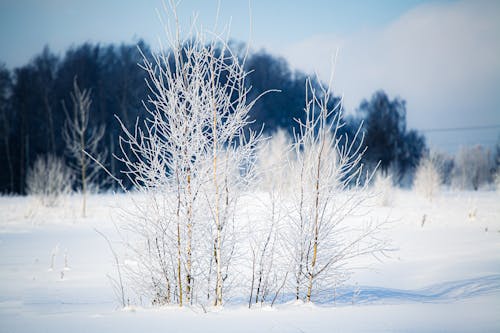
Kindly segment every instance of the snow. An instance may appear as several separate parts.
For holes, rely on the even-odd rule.
[[[362,259],[355,263],[364,269],[356,271],[346,285],[336,290],[327,290],[312,304],[289,302],[248,309],[242,301],[235,300],[221,309],[196,306],[180,308],[173,306],[156,308],[132,304],[124,309],[120,309],[107,275],[114,275],[113,258],[106,242],[94,229],[99,230],[115,240],[116,207],[126,200],[123,195],[93,195],[88,198],[88,218],[82,219],[79,215],[81,208],[78,196],[66,198],[61,207],[47,208],[39,206],[32,197],[0,197],[0,332],[200,332],[347,332],[385,332],[390,331],[423,332],[447,331],[460,332],[500,332],[500,193],[491,191],[469,192],[444,192],[429,201],[409,191],[396,190],[391,206],[375,206],[370,213],[371,218],[386,218],[391,221],[385,233],[392,239],[392,251],[381,261]],[[50,269],[54,253],[54,268]]]

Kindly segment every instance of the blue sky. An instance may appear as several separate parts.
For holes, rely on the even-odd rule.
[[[285,57],[293,67],[327,78],[330,72],[332,56],[338,51],[335,73],[334,90],[343,95],[347,110],[355,110],[362,98],[369,98],[376,89],[384,89],[391,97],[400,96],[407,101],[409,126],[419,129],[500,125],[500,1],[374,1],[319,1],[251,0],[252,23],[251,42],[254,49],[264,48],[273,53]],[[154,46],[163,32],[155,11],[161,8],[161,0],[107,0],[1,0],[0,8],[0,59],[10,67],[23,65],[47,43],[54,52],[61,53],[71,45],[85,42],[132,42],[142,37]],[[499,139],[500,127],[490,129],[427,133],[429,144],[443,150],[454,151],[462,144],[479,144],[492,145]],[[245,0],[220,0],[219,24],[231,22],[231,37],[247,42],[250,35],[249,2]],[[198,12],[198,21],[208,27],[213,26],[218,0],[182,0],[178,8],[181,22],[188,25],[193,13]]]
[[[23,65],[33,54],[39,52],[46,43],[57,51],[63,50],[73,43],[77,44],[84,41],[105,42],[125,41],[129,42],[139,37],[154,42],[161,33],[161,27],[156,15],[156,9],[162,10],[161,0],[36,0],[1,0],[0,5],[0,40],[2,44],[11,46],[1,50],[2,60],[11,66]],[[249,3],[253,19],[252,28],[252,41],[255,46],[284,45],[298,41],[320,33],[329,33],[348,34],[365,29],[385,25],[413,7],[424,2],[415,0],[369,1],[330,1],[326,0],[304,1],[277,0],[271,1],[257,0],[220,0],[219,22],[224,23],[231,21],[231,35],[237,39],[247,41],[250,34]],[[218,4],[218,0],[182,0],[178,8],[182,21],[189,22],[193,13],[197,13],[201,23],[207,26],[212,26],[215,20]]]

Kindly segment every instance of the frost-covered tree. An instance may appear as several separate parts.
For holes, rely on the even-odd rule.
[[[436,159],[436,155],[431,152],[430,154],[422,158],[421,159],[419,164],[415,173],[413,186],[415,191],[426,198],[431,201],[436,195],[439,191],[442,181],[438,164],[438,160]]]
[[[496,143],[495,149],[494,164],[495,172],[493,176],[494,181],[496,190],[499,191],[500,191],[500,139],[499,137],[499,142]]]
[[[287,133],[283,130],[277,130],[270,139],[261,143],[257,150],[257,168],[258,198],[262,212],[253,212],[259,216],[259,221],[252,222],[249,228],[248,237],[250,245],[252,274],[250,282],[249,308],[254,303],[270,302],[277,294],[288,274],[283,259],[288,256],[282,245],[283,230],[287,214],[283,200],[286,200],[287,193],[290,189],[289,178],[287,174],[287,166],[291,151],[291,141]]]
[[[440,178],[443,185],[451,185],[453,177],[454,161],[454,156],[444,152],[432,149],[429,156],[433,162],[439,173]]]
[[[76,76],[73,82],[73,91],[71,92],[72,108],[71,114],[66,110],[66,120],[63,132],[63,137],[66,144],[67,152],[71,160],[70,166],[76,175],[77,182],[80,187],[82,195],[82,217],[86,217],[86,198],[89,187],[98,187],[101,180],[99,179],[101,168],[95,161],[104,161],[107,154],[107,150],[101,147],[100,143],[104,135],[104,126],[94,127],[89,127],[90,109],[92,101],[90,96],[91,92],[87,89],[82,90],[78,87]]]
[[[500,170],[497,170],[494,176],[494,184],[496,191],[499,191],[500,193]]]
[[[148,76],[149,99],[145,102],[147,117],[131,131],[124,125],[121,139],[122,161],[126,167],[124,171],[137,191],[143,195],[135,201],[135,210],[128,216],[131,222],[128,227],[140,240],[127,243],[136,258],[137,265],[130,267],[128,275],[142,288],[142,294],[148,296],[154,304],[176,303],[180,305],[211,302],[216,305],[222,305],[224,288],[231,279],[231,263],[236,244],[234,222],[239,193],[249,184],[255,159],[254,149],[259,140],[259,134],[243,131],[249,123],[248,113],[254,102],[247,100],[249,89],[245,83],[246,75],[244,64],[232,51],[225,38],[194,27],[184,36],[177,19],[175,5],[170,3],[176,27],[166,26],[167,47],[149,57],[144,56],[143,68]]]
[[[53,155],[49,154],[50,155],[42,155],[38,156],[33,165],[28,171],[26,179],[26,184],[27,194],[36,197],[42,205],[49,207],[57,206],[60,202],[61,198],[71,192],[73,179],[71,170],[65,165],[63,160]]]
[[[475,147],[465,146],[460,148],[455,158],[454,179],[454,185],[461,189],[469,189],[478,190],[480,186],[490,181],[491,173],[491,161],[490,152],[481,146],[473,146]]]
[[[282,188],[287,188],[290,180],[286,173],[287,173],[286,167],[291,153],[291,139],[286,131],[282,129],[278,129],[268,140],[262,141],[257,150],[257,172],[258,176],[257,183],[262,191],[276,191]]]
[[[331,105],[331,84],[326,87],[320,84],[318,91],[309,79],[306,89],[305,122],[299,122],[300,132],[295,135],[293,156],[290,173],[293,177],[294,188],[289,209],[290,225],[286,239],[293,262],[293,273],[296,298],[311,301],[315,292],[327,286],[332,287],[344,281],[349,274],[349,264],[352,259],[367,254],[375,254],[383,251],[386,244],[377,237],[382,223],[370,221],[363,225],[354,226],[350,224],[349,217],[361,213],[362,205],[370,196],[368,185],[373,174],[364,174],[361,160],[364,152],[362,140],[358,140],[359,128],[354,138],[338,134],[343,125],[341,108],[339,104]]]
[[[376,173],[374,178],[373,185],[375,193],[378,195],[378,201],[381,206],[390,206],[394,199],[394,193],[395,189],[392,175],[389,172],[385,173],[380,170]]]

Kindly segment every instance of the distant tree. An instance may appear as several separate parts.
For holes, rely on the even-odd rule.
[[[300,105],[304,103],[294,103],[293,99],[288,98],[294,93],[290,91],[292,78],[292,73],[286,61],[282,58],[277,58],[262,51],[251,56],[246,64],[246,68],[250,71],[248,84],[252,86],[251,94],[257,96],[263,91],[271,89],[280,89],[282,92],[270,94],[258,101],[251,112],[251,116],[255,121],[255,127],[259,127],[265,124],[266,131],[271,131],[279,127],[287,128],[290,124],[291,114],[300,115]],[[300,92],[299,96],[304,94]]]
[[[495,156],[494,160],[495,168],[493,179],[495,184],[495,187],[497,191],[500,191],[500,143],[497,143],[496,147],[495,148]]]
[[[415,191],[429,200],[432,201],[432,200],[438,192],[442,181],[438,163],[436,156],[432,152],[421,158],[415,174],[413,186],[414,186]]]
[[[132,127],[137,118],[141,119],[145,118],[145,111],[142,102],[147,99],[147,91],[144,82],[146,76],[144,72],[138,65],[143,60],[138,48],[140,48],[144,54],[150,54],[149,48],[143,41],[139,41],[138,45],[119,44],[118,46],[110,45],[103,49],[100,58],[103,95],[104,101],[98,108],[107,110],[101,113],[106,117],[102,120],[106,128],[106,137],[103,138],[109,148],[111,155],[108,161],[111,173],[116,175],[123,166],[121,162],[111,156],[117,153],[119,149],[119,144],[118,139],[121,129],[118,121],[114,117],[118,116],[125,126],[128,128]],[[129,185],[126,178],[121,181]]]
[[[72,112],[67,114],[67,120],[64,127],[63,136],[67,146],[68,154],[74,163],[71,165],[78,176],[79,184],[81,188],[83,198],[82,209],[82,217],[86,217],[86,197],[89,186],[98,186],[100,168],[87,154],[91,155],[96,161],[101,161],[105,160],[106,150],[99,146],[104,134],[104,127],[90,128],[89,125],[91,100],[90,95],[90,91],[86,89],[80,90],[75,76],[73,87],[73,92],[71,93],[72,105]]]
[[[494,162],[494,167],[497,172],[500,172],[500,135],[494,149],[494,156],[493,160]]]
[[[373,185],[374,190],[377,195],[378,203],[382,206],[389,206],[393,203],[394,197],[394,184],[392,176],[390,173],[377,172],[374,178]]]
[[[490,151],[479,145],[475,146],[462,146],[455,157],[454,180],[454,185],[461,189],[469,189],[478,190],[480,186],[491,181],[491,174],[492,164]]]
[[[440,178],[443,185],[451,185],[452,182],[454,165],[455,161],[453,156],[445,152],[440,151],[436,150],[431,150],[430,154],[432,159],[440,174]]]
[[[67,93],[68,87],[73,87],[74,76],[78,77],[79,84],[86,87],[94,92],[99,90],[99,86],[104,78],[100,73],[103,69],[100,63],[102,54],[102,47],[98,44],[94,45],[89,43],[85,43],[79,46],[74,46],[67,50],[62,60],[57,72],[58,80],[58,86],[57,88],[60,95],[60,100],[68,100]]]
[[[63,160],[53,155],[41,155],[37,157],[33,165],[28,171],[26,180],[27,194],[34,196],[39,200],[42,205],[50,207],[57,206],[60,202],[61,197],[70,193],[71,191],[73,176],[71,170],[65,165]]]
[[[21,193],[25,193],[25,179],[27,170],[31,164],[30,160],[36,156],[36,152],[41,144],[46,141],[37,137],[44,134],[40,129],[42,127],[33,125],[39,121],[32,111],[36,109],[33,99],[34,96],[32,83],[34,79],[33,69],[29,66],[25,66],[14,70],[14,82],[12,90],[11,102],[14,120],[13,125],[11,130],[15,133],[10,144],[13,148],[12,155],[15,160],[13,164],[16,171],[16,177],[15,192]]]
[[[141,40],[138,45],[130,45],[122,44],[116,47],[109,46],[106,51],[106,56],[103,56],[104,68],[104,75],[112,78],[106,82],[106,89],[110,89],[109,95],[111,104],[117,106],[117,112],[115,114],[119,116],[123,123],[128,126],[132,126],[137,115],[143,111],[142,100],[146,97],[144,82],[146,77],[138,65],[143,59],[138,47],[144,52],[149,52],[149,47]]]
[[[264,131],[269,134],[280,128],[287,130],[289,135],[293,135],[293,130],[299,132],[299,125],[292,119],[304,120],[304,100],[306,100],[305,89],[307,78],[305,74],[299,71],[292,71],[285,59],[274,56],[264,51],[261,51],[250,55],[244,67],[250,72],[246,83],[252,87],[250,95],[255,97],[266,91],[273,89],[279,89],[280,92],[275,92],[268,94],[257,101],[250,114],[250,118],[254,121],[251,125],[252,129],[259,130],[264,124]],[[331,96],[329,103],[329,108],[339,103],[339,97]],[[319,83],[315,81],[308,83],[314,86],[314,89],[320,90]],[[348,125],[341,129],[342,133],[348,130]]]
[[[411,130],[404,133],[401,138],[401,144],[397,146],[398,148],[396,160],[397,161],[396,168],[395,168],[398,173],[400,183],[404,176],[411,179],[412,174],[419,164],[421,158],[426,150],[426,146],[425,137],[417,132],[416,130]]]
[[[407,131],[406,126],[406,104],[404,100],[397,98],[390,100],[388,96],[382,91],[377,91],[369,101],[365,100],[362,102],[358,110],[358,115],[364,122],[365,142],[367,143],[368,149],[364,159],[365,163],[376,165],[380,160],[380,167],[383,172],[388,172],[391,168],[396,179],[395,180],[399,182],[406,173],[411,171],[416,167],[421,156],[425,148],[425,141],[424,137],[414,130]]]
[[[495,183],[496,190],[500,192],[500,136],[495,147],[494,160],[494,174],[493,178]]]
[[[55,55],[51,53],[48,47],[46,46],[41,53],[33,59],[31,63],[34,73],[34,80],[32,83],[36,100],[35,104],[38,110],[42,123],[46,125],[40,127],[44,129],[46,146],[44,150],[48,153],[55,154],[56,152],[56,138],[55,127],[56,129],[55,118],[56,106],[59,102],[55,99],[54,88],[56,77],[56,73],[59,60]]]
[[[12,85],[11,76],[5,65],[0,63],[0,136],[2,141],[0,144],[3,146],[0,154],[0,162],[5,158],[5,163],[0,163],[0,168],[6,165],[8,172],[0,172],[1,175],[8,175],[8,180],[4,180],[0,175],[0,182],[7,182],[8,187],[6,188],[8,192],[14,192],[14,169],[12,152],[11,139],[13,123],[12,110],[10,102],[12,90]]]
[[[405,130],[405,117],[406,109],[405,102],[397,98],[392,102],[384,92],[378,91],[372,97],[370,101],[363,100],[359,108],[365,123],[365,137],[369,148],[366,154],[366,159],[375,162],[380,161],[380,167],[383,171],[387,171],[391,165],[397,158],[398,147],[401,143],[400,136]]]

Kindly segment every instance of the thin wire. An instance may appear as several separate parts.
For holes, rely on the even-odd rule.
[[[441,128],[423,129],[419,131],[421,132],[442,132],[457,131],[478,130],[491,129],[500,128],[500,124],[496,124],[498,125],[494,125],[474,126],[465,127],[445,128]]]

